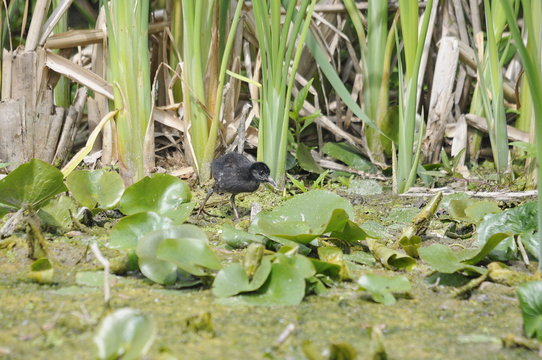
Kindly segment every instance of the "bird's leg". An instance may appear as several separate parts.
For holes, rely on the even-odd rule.
[[[236,220],[239,220],[239,216],[237,208],[235,202],[235,194],[232,194],[231,198],[230,198],[232,206]]]
[[[202,211],[203,212],[207,214],[207,213],[204,209],[204,207],[206,203],[210,197],[214,192],[215,191],[214,187],[210,189],[205,198],[203,202],[196,215],[197,216],[199,217]]]

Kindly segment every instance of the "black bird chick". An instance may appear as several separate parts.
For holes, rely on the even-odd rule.
[[[256,191],[262,182],[268,182],[276,188],[276,183],[270,176],[270,169],[264,162],[253,162],[241,154],[229,152],[214,160],[211,164],[211,174],[215,181],[215,185],[208,193],[203,203],[198,212],[198,216],[202,212],[207,201],[214,192],[223,193],[231,193],[231,203],[236,219],[240,219],[235,202],[235,196],[240,193],[251,192]]]

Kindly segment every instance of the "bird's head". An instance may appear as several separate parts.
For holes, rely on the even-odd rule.
[[[253,178],[260,182],[267,182],[271,184],[272,186],[276,188],[277,184],[276,183],[270,176],[270,170],[268,166],[264,163],[262,162],[254,162],[250,167],[250,173]]]

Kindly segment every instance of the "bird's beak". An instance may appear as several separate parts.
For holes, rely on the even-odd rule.
[[[277,185],[275,181],[269,176],[267,179],[267,182],[271,184],[275,190],[277,189]]]

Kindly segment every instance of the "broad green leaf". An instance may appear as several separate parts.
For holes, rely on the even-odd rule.
[[[279,253],[269,257],[264,257],[264,260],[269,259],[272,264],[271,271],[264,284],[254,291],[247,293],[243,293],[235,297],[220,300],[220,303],[231,304],[272,305],[296,305],[300,303],[305,295],[306,284],[306,280],[314,276],[316,272],[314,265],[307,257],[296,253],[297,248],[291,248],[284,246]],[[251,284],[257,281],[258,286],[264,277],[265,273],[263,269],[261,274],[255,274]],[[240,284],[246,284],[239,276],[238,269],[235,283]],[[222,290],[225,284],[221,284]]]
[[[361,240],[365,240],[368,236],[366,232],[355,223],[349,220],[348,220],[344,227],[341,231],[333,231],[330,236],[344,240],[348,242],[353,242]]]
[[[77,211],[77,206],[72,198],[62,195],[47,202],[37,213],[40,218],[45,224],[59,228],[64,231],[69,230],[73,226],[72,216],[75,216]]]
[[[180,205],[176,208],[162,213],[162,215],[166,216],[172,220],[176,225],[180,225],[184,223],[188,219],[192,213],[196,204],[195,202],[191,201],[190,202],[184,203]]]
[[[189,189],[185,182],[173,176],[165,174],[155,174],[149,177],[146,177],[126,189],[120,201],[120,209],[124,214],[129,215],[141,212],[152,211],[161,214],[165,214],[171,211],[178,209],[181,204],[191,201],[191,194]]]
[[[520,240],[523,244],[525,248],[531,254],[539,260],[539,238],[538,233],[535,233],[531,234],[524,234],[519,237]]]
[[[294,113],[298,114],[302,109],[305,101],[307,97],[309,91],[312,85],[314,79],[310,79],[306,85],[300,90],[294,100],[293,105],[291,111]]]
[[[292,266],[296,268],[297,273],[306,279],[316,274],[315,269],[310,259],[307,257],[296,253],[298,249],[297,248],[293,249],[295,251],[289,251],[287,246],[283,246],[275,255],[275,261],[283,264],[287,264]]]
[[[191,274],[199,276],[204,276],[208,274],[203,269],[219,270],[221,268],[220,263],[216,255],[211,249],[208,244],[206,236],[199,228],[195,227],[191,230],[185,229],[177,234],[178,238],[167,238],[161,241],[156,251],[157,259],[168,261],[175,264],[181,269]],[[171,233],[166,230],[165,233]],[[186,225],[191,227],[194,225]]]
[[[486,269],[461,262],[463,260],[459,254],[453,251],[445,245],[441,244],[433,244],[429,246],[421,248],[418,250],[420,258],[430,265],[438,272],[450,274],[459,271],[467,271],[472,273],[476,273],[481,275],[487,273]]]
[[[97,358],[104,360],[117,359],[130,360],[141,359],[146,354],[153,343],[156,331],[154,323],[149,317],[138,310],[127,308],[121,308],[103,319],[94,337],[94,341],[97,347]]]
[[[253,305],[297,305],[301,302],[305,295],[305,289],[306,285],[305,280],[297,271],[296,267],[288,264],[278,263],[274,263],[271,268],[271,272],[265,284],[255,292],[250,294],[243,294],[231,299],[228,303],[243,303]]]
[[[310,152],[310,150],[304,143],[298,143],[296,151],[296,156],[298,163],[303,170],[310,172],[319,174],[324,171],[322,167],[316,163]]]
[[[322,151],[326,154],[344,163],[350,167],[362,171],[373,172],[377,169],[371,162],[363,157],[362,156],[357,149],[355,149],[352,145],[345,143],[336,143],[328,142],[323,145]]]
[[[157,283],[165,285],[173,285],[177,281],[178,275],[177,266],[170,262],[160,260],[155,258],[147,257],[139,257],[138,262],[141,273],[151,280]]]
[[[81,205],[91,209],[97,208],[106,209],[112,209],[118,204],[124,191],[124,184],[122,179],[118,173],[112,171],[108,171],[104,169],[90,171],[88,170],[74,170],[66,179],[66,184],[71,194]]]
[[[535,202],[530,202],[520,206],[507,210],[497,214],[491,214],[486,216],[478,228],[478,237],[474,244],[479,247],[484,245],[494,234],[501,233],[508,233],[510,237],[504,240],[489,253],[490,258],[501,261],[506,261],[515,259],[517,251],[517,246],[512,236],[520,235],[522,236],[532,234],[537,228],[537,211]]]
[[[487,200],[465,199],[463,200],[451,200],[449,206],[448,210],[451,216],[455,219],[478,224],[482,221],[485,215],[502,212],[495,201]]]
[[[542,281],[533,281],[521,284],[518,288],[517,291],[518,296],[523,319],[524,330],[527,336],[531,337],[535,337],[542,342]]]
[[[225,223],[222,227],[222,238],[224,242],[233,248],[237,249],[246,247],[252,243],[259,243],[265,245],[266,241],[264,237],[260,235],[257,235],[234,228],[232,225]]]
[[[40,160],[34,159],[29,162],[21,165],[4,178],[0,180],[0,217],[10,212],[14,212],[26,206],[30,206],[36,210],[40,207],[48,200],[60,193],[68,190],[63,181],[63,175],[58,169]]]
[[[206,269],[217,270],[220,268],[220,264],[214,252],[209,248],[208,241],[206,234],[194,225],[185,224],[165,229],[157,230],[149,233],[139,240],[136,252],[139,258],[139,264],[141,272],[150,279],[156,282],[164,284],[170,284],[176,281],[178,268],[196,276],[203,276],[207,275]]]
[[[270,212],[260,212],[253,221],[249,229],[250,232],[264,235],[279,242],[283,239],[290,240],[302,244],[306,244],[325,233],[330,232],[340,232],[344,230],[349,218],[352,218],[354,214],[352,206],[348,200],[328,191],[320,190],[315,190],[296,196]]]
[[[110,234],[110,239],[109,246],[113,248],[130,249],[135,249],[140,239],[148,233],[152,231],[168,228],[174,226],[173,221],[167,217],[158,214],[153,212],[142,212],[122,218],[113,228]]]
[[[410,237],[406,236],[401,237],[399,241],[399,244],[408,255],[413,257],[415,258],[419,257],[418,250],[420,248],[422,240],[420,236],[418,235],[414,235]]]
[[[410,283],[406,277],[402,276],[389,277],[372,274],[363,274],[358,281],[358,284],[365,290],[370,292],[374,301],[386,305],[391,305],[395,304],[396,300],[392,293],[404,293],[410,291],[411,287]]]
[[[489,238],[481,249],[466,249],[461,252],[463,258],[462,262],[468,264],[472,265],[476,264],[481,261],[500,243],[504,240],[509,237],[509,234],[501,233],[495,233]]]
[[[215,296],[220,297],[227,297],[236,295],[240,293],[256,291],[258,289],[265,283],[271,271],[271,264],[270,259],[266,257],[263,259],[261,264],[256,271],[252,279],[249,279],[243,267],[240,263],[235,263],[231,264],[219,271],[213,283],[213,287],[212,291]]]

